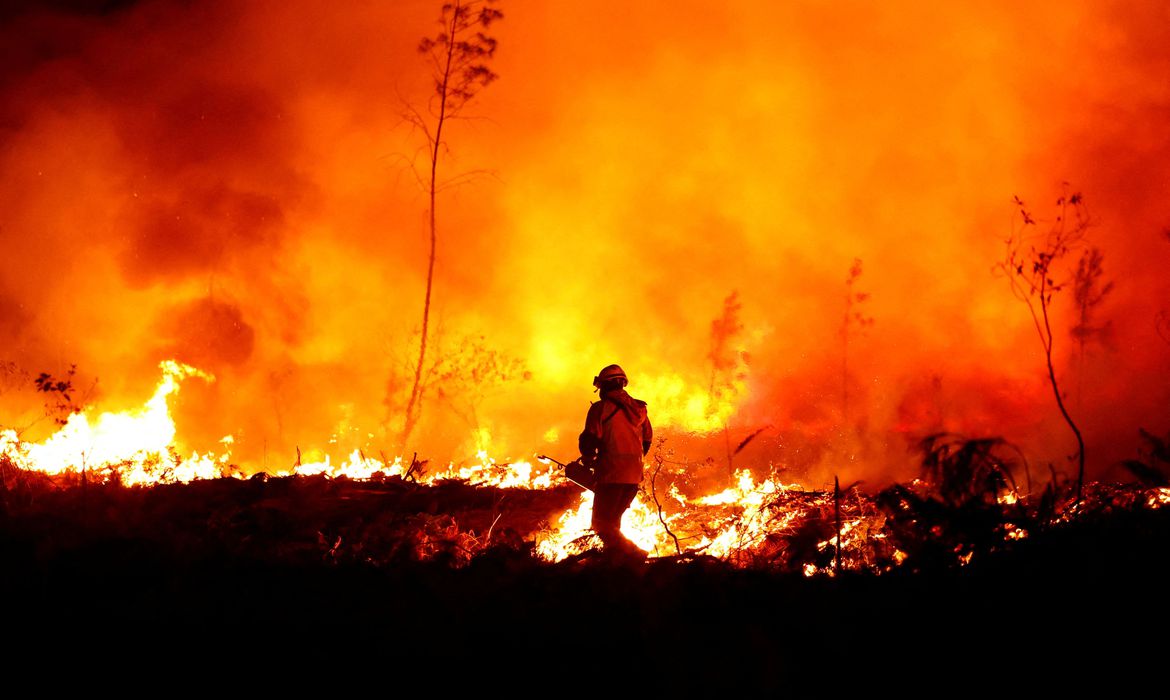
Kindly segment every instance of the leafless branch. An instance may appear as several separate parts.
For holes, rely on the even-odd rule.
[[[655,457],[655,468],[652,474],[651,481],[651,497],[656,507],[658,518],[665,531],[671,538],[674,542],[676,549],[676,554],[682,555],[682,549],[678,538],[669,527],[664,516],[661,503],[657,495],[656,486],[656,482],[660,472],[663,467],[663,461],[656,450]]]

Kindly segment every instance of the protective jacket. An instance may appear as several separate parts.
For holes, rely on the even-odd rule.
[[[584,429],[579,438],[579,448],[587,463],[595,457],[593,464],[598,484],[639,484],[643,477],[642,457],[648,450],[652,440],[652,428],[647,413],[646,402],[632,398],[623,388],[603,393],[602,400],[592,404],[587,415]]]

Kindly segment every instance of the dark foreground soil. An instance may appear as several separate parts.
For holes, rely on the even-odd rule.
[[[964,568],[810,578],[795,574],[738,569],[712,559],[633,562],[591,554],[554,565],[539,561],[522,535],[577,500],[571,488],[537,492],[474,488],[458,482],[429,488],[398,481],[373,485],[300,478],[245,482],[226,480],[144,489],[104,487],[8,490],[0,514],[0,596],[6,676],[37,679],[43,686],[148,681],[163,695],[204,683],[238,691],[247,683],[289,686],[311,678],[351,689],[369,683],[381,694],[438,694],[457,687],[526,694],[624,695],[635,686],[657,692],[760,689],[806,697],[840,697],[846,687],[867,686],[876,694],[951,696],[982,688],[1047,693],[1093,680],[1109,682],[1117,692],[1127,684],[1160,683],[1170,652],[1166,639],[1170,576],[1170,509],[1120,511],[1055,528]]]

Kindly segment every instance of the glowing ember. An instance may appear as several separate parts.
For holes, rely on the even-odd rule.
[[[1024,529],[1008,523],[1005,526],[1006,537],[1011,540],[1020,540],[1028,537],[1028,532]]]

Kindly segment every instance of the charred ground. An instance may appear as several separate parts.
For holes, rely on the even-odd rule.
[[[573,486],[538,491],[471,486],[456,480],[425,486],[396,478],[368,482],[308,477],[225,479],[143,488],[79,483],[61,487],[35,475],[0,491],[0,559],[10,660],[111,664],[132,658],[142,674],[171,676],[177,659],[213,659],[211,673],[242,663],[254,670],[306,660],[306,671],[337,663],[444,683],[482,679],[565,680],[596,672],[603,658],[655,687],[814,687],[848,678],[947,684],[1025,676],[1038,680],[1109,675],[1158,663],[1165,652],[1145,639],[1170,581],[1164,546],[1170,533],[1170,509],[1144,507],[1140,489],[1095,484],[1078,516],[1035,529],[1030,537],[979,550],[966,567],[926,545],[986,525],[969,513],[938,508],[920,538],[917,563],[879,575],[854,571],[810,578],[781,565],[738,566],[700,555],[629,563],[588,552],[555,564],[536,558],[531,535],[578,498]]]

